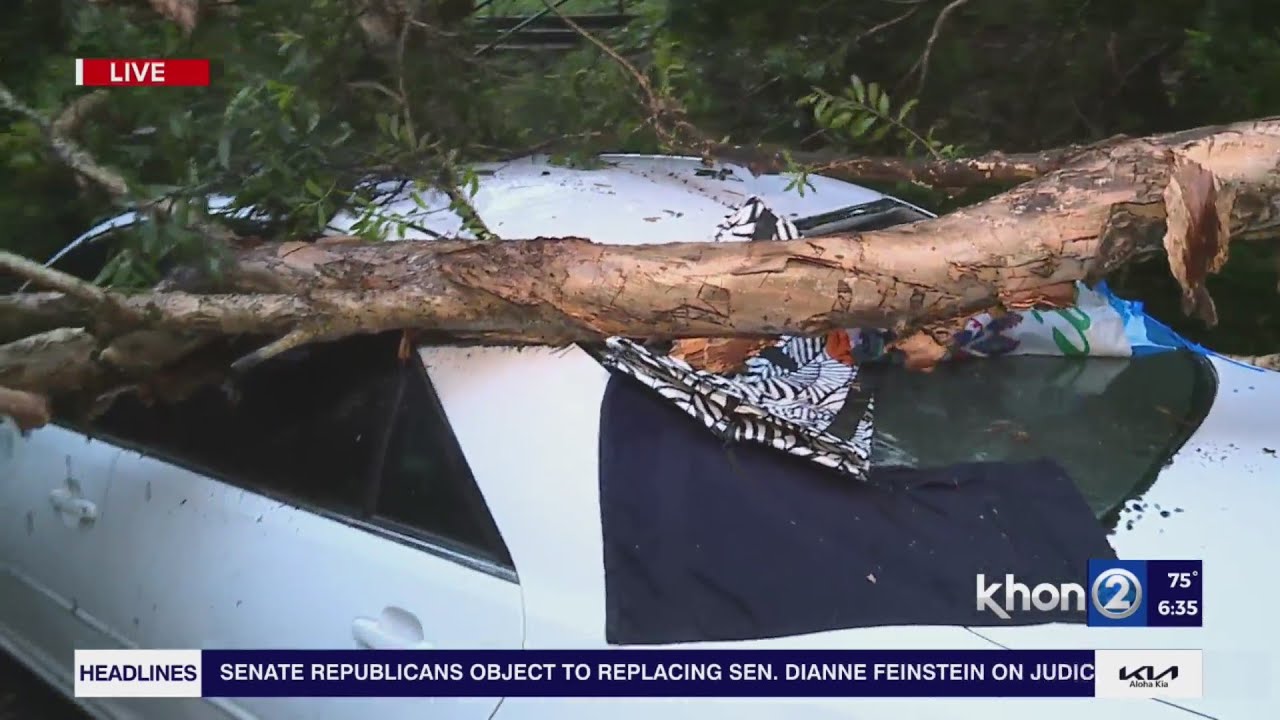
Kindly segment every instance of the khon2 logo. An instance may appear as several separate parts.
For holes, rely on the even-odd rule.
[[[1010,574],[1005,575],[1002,582],[988,582],[983,574],[977,575],[977,608],[1009,620],[1012,614],[1036,611],[1047,612],[1087,612],[1088,626],[1116,627],[1173,626],[1202,627],[1202,562],[1198,560],[1089,560],[1088,584],[1083,586],[1077,583],[1052,584],[1044,583],[1029,587]]]

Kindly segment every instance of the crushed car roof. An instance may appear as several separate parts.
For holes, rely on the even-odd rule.
[[[599,167],[576,168],[554,163],[545,155],[476,166],[480,181],[471,203],[492,233],[513,239],[543,236],[576,236],[607,244],[633,244],[713,240],[706,218],[724,215],[753,196],[760,197],[775,213],[793,219],[817,215],[853,205],[883,199],[885,195],[857,185],[817,175],[809,175],[803,194],[796,188],[788,189],[793,177],[779,174],[753,175],[746,167],[728,164],[705,165],[699,158],[661,156],[601,155]],[[421,205],[414,200],[403,182],[380,182],[382,212],[420,227],[406,227],[405,239],[426,238],[434,234],[465,237],[469,235],[441,192],[420,192]],[[332,233],[350,232],[358,214],[342,213],[330,224]]]

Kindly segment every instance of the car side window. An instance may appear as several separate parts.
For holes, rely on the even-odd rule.
[[[120,398],[93,425],[91,431],[222,480],[372,526],[388,526],[399,535],[415,535],[509,567],[510,558],[453,436],[416,352],[403,362],[398,354],[399,332],[309,345],[286,352],[259,365],[231,386],[204,386],[178,403],[145,403],[132,393]]]
[[[393,338],[360,338],[353,342],[321,343],[299,348],[265,362],[231,386],[204,386],[178,404],[145,404],[132,394],[117,400],[96,425],[105,434],[239,485],[259,489],[325,509],[351,513],[360,510],[370,469],[379,449],[378,433],[392,414],[394,381],[399,370]]]
[[[375,507],[376,516],[435,539],[442,539],[502,565],[512,565],[508,551],[473,479],[444,417],[444,412],[417,358],[405,371],[402,398],[391,432],[382,464]]]

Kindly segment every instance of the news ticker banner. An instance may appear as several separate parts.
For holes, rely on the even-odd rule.
[[[703,650],[631,649],[585,650],[164,650],[122,649],[75,651],[75,693],[76,697],[651,697],[684,698],[707,697],[890,697],[1199,698],[1203,693],[1202,650]]]
[[[75,61],[75,85],[99,87],[188,87],[209,86],[211,77],[210,61],[206,59],[139,59],[79,58]]]

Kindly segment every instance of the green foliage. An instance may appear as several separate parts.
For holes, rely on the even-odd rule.
[[[919,102],[918,98],[911,98],[898,107],[894,106],[889,93],[874,82],[866,83],[855,74],[850,76],[848,85],[838,96],[819,88],[799,100],[798,107],[811,107],[816,125],[838,141],[854,149],[886,151],[884,144],[892,139],[898,143],[902,152],[909,156],[925,152],[936,158],[949,158],[958,155],[957,148],[934,138],[932,127],[923,136],[908,124],[908,119]],[[888,148],[890,152],[899,148]]]
[[[1180,59],[1185,76],[1182,91],[1171,93],[1170,101],[1221,120],[1275,113],[1280,107],[1280,27],[1275,18],[1275,8],[1247,2],[1212,2],[1207,4],[1196,26],[1188,28]]]

